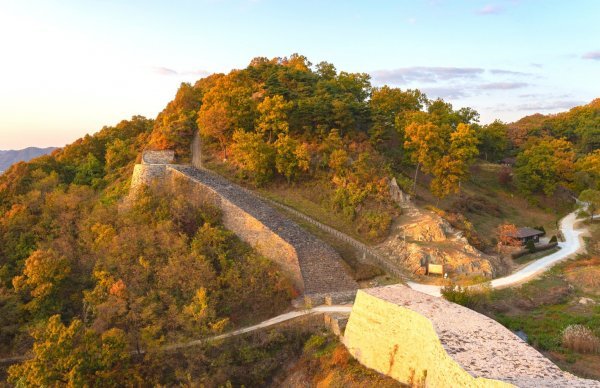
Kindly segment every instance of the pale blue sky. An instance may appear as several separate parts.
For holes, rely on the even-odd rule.
[[[385,83],[404,88],[421,88],[431,97],[443,97],[458,107],[471,106],[481,113],[483,123],[499,118],[508,122],[533,112],[552,113],[590,101],[600,95],[600,1],[544,1],[540,0],[454,1],[446,0],[412,1],[293,1],[271,0],[137,1],[20,1],[0,0],[0,150],[30,146],[64,145],[83,135],[137,114],[154,117],[173,96],[181,81],[192,82],[206,74],[244,67],[256,56],[284,56],[297,52],[306,56],[314,63],[324,60],[334,63],[339,70],[371,73],[374,86]]]

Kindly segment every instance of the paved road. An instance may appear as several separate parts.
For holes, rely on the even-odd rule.
[[[333,305],[329,306],[320,306],[310,309],[292,311],[272,318],[255,325],[247,327],[224,334],[193,341],[165,346],[163,350],[170,350],[195,346],[209,341],[213,341],[227,338],[262,329],[287,321],[303,316],[314,314],[332,312],[350,313],[352,309],[352,305]]]
[[[529,264],[520,270],[510,275],[492,280],[491,287],[496,288],[500,288],[519,284],[547,270],[557,263],[580,251],[584,247],[581,235],[587,230],[583,229],[576,230],[574,226],[577,221],[576,212],[572,212],[563,218],[560,223],[560,229],[564,237],[565,241],[558,244],[561,249],[554,253],[537,260]],[[413,282],[406,282],[410,287],[418,291],[437,297],[441,297],[441,287],[439,286],[422,284]]]
[[[350,313],[352,309],[352,305],[334,305],[328,306],[324,305],[309,309],[292,311],[269,319],[255,325],[247,327],[223,334],[196,340],[169,345],[162,347],[163,350],[172,350],[196,346],[208,342],[232,337],[262,329],[287,321],[292,320],[299,317],[313,314],[338,312],[339,313]],[[24,361],[30,358],[30,356],[17,356],[8,358],[0,359],[0,364],[11,364]],[[139,352],[135,351],[130,352],[133,354],[145,354],[144,349]]]

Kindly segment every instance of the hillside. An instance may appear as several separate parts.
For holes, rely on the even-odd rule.
[[[421,258],[451,261],[448,250],[461,257],[450,271],[452,278],[498,275],[504,268],[497,256],[497,226],[506,222],[551,229],[555,219],[570,206],[569,200],[587,188],[600,189],[600,153],[594,139],[596,118],[570,131],[572,120],[549,118],[533,122],[520,143],[511,138],[510,125],[498,122],[480,126],[477,112],[469,108],[456,109],[443,99],[432,100],[418,90],[371,86],[369,74],[339,71],[326,61],[313,65],[302,55],[279,58],[254,58],[246,68],[202,78],[192,85],[185,82],[154,121],[137,115],[46,155],[13,166],[0,176],[0,357],[28,354],[32,357],[6,370],[10,384],[38,386],[64,383],[98,385],[264,385],[276,381],[296,381],[312,373],[314,386],[325,380],[360,386],[376,376],[358,365],[333,339],[312,337],[316,329],[273,331],[226,343],[198,343],[194,350],[170,353],[168,345],[202,339],[261,321],[288,310],[297,294],[282,269],[225,227],[224,213],[187,187],[151,185],[129,198],[131,175],[144,150],[174,150],[178,164],[198,163],[275,201],[282,202],[373,247],[402,237],[418,252],[397,265],[407,271],[422,270]],[[356,279],[366,285],[383,271],[357,263],[357,252],[324,236],[350,264]],[[412,198],[410,208],[396,201],[390,193],[391,178]],[[496,163],[508,156],[517,156],[514,167]],[[589,117],[585,106],[572,115]],[[377,375],[383,384],[395,385]]]
[[[37,157],[48,154],[57,149],[56,147],[40,148],[33,147],[29,147],[24,149],[18,150],[0,150],[0,173],[4,171],[9,167],[14,164],[21,161],[28,161]]]

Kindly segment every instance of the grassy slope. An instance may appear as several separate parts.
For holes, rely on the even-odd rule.
[[[556,234],[556,221],[572,210],[572,204],[563,197],[556,196],[549,198],[544,198],[540,196],[534,196],[529,200],[519,193],[512,184],[505,187],[499,183],[498,174],[502,167],[497,164],[478,162],[472,167],[470,180],[462,185],[462,193],[473,199],[482,199],[490,208],[479,211],[467,211],[463,213],[474,226],[482,239],[488,244],[495,235],[495,230],[500,223],[507,222],[512,223],[518,226],[529,226],[533,227],[543,225],[549,236]],[[429,179],[422,175],[419,180],[417,205],[438,204],[437,199],[427,190]],[[452,195],[439,202],[439,207],[447,211],[456,211],[457,195]]]
[[[545,275],[518,288],[493,291],[491,295],[491,303],[482,309],[512,330],[523,330],[529,337],[530,343],[548,356],[561,367],[580,376],[600,379],[600,354],[579,354],[564,347],[561,342],[561,334],[565,327],[571,324],[584,324],[593,330],[600,337],[600,223],[597,222],[591,226],[591,237],[587,238],[588,253],[556,266]],[[595,302],[584,304],[580,303],[581,298],[590,298]]]
[[[243,186],[245,186],[257,191],[262,195],[278,202],[285,204],[302,212],[317,220],[349,235],[360,241],[369,244],[381,242],[381,239],[372,238],[359,231],[356,224],[352,218],[334,210],[330,202],[334,191],[328,177],[323,174],[314,179],[297,182],[291,185],[284,181],[273,182],[265,188],[257,188],[237,175],[238,170],[230,164],[224,164],[209,155],[205,154],[203,162],[206,167],[215,171]],[[368,208],[375,205],[368,203],[362,205]],[[385,209],[385,211],[398,212],[394,209]]]

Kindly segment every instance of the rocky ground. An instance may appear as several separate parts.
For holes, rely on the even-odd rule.
[[[424,274],[426,264],[443,264],[445,272],[451,275],[474,276],[478,275],[490,278],[497,275],[497,269],[500,265],[499,260],[495,257],[483,253],[471,246],[461,233],[453,228],[449,223],[433,212],[417,208],[413,205],[407,205],[403,210],[403,215],[394,223],[390,236],[381,244],[375,248],[391,261],[415,274]]]

